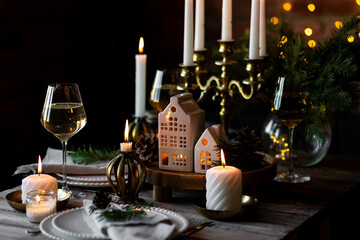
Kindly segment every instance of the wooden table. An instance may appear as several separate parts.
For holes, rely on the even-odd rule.
[[[312,177],[311,182],[297,185],[280,184],[273,182],[258,191],[259,207],[249,214],[232,221],[220,221],[212,220],[215,224],[189,236],[183,239],[201,240],[206,239],[216,239],[227,240],[240,239],[244,240],[249,239],[253,240],[260,239],[359,239],[360,213],[360,157],[344,157],[328,156],[318,165],[310,168],[298,169],[299,173],[308,174]],[[25,229],[37,228],[38,226],[27,221],[25,214],[13,209],[6,203],[5,195],[12,190],[7,190],[0,193],[0,239],[48,239],[42,234],[30,236],[25,233]],[[189,220],[190,224],[196,224],[209,220],[196,212],[193,202],[204,193],[200,191],[182,191],[173,191],[173,197],[171,202],[155,202],[156,206],[170,209],[181,213]],[[146,201],[152,201],[152,188],[148,185],[141,195]],[[81,206],[81,200],[69,202],[68,207]],[[89,193],[88,198],[92,198],[93,193]]]

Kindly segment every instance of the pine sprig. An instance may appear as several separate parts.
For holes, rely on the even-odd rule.
[[[111,209],[103,212],[99,215],[99,219],[103,220],[114,221],[127,221],[141,219],[144,215],[145,217],[146,213],[144,209],[129,209],[119,210]]]
[[[109,148],[111,147],[103,148],[93,148],[90,144],[87,150],[85,146],[84,147],[75,149],[72,151],[68,153],[72,158],[74,163],[80,165],[87,165],[97,161],[106,160],[110,160],[117,156],[118,152],[114,149]]]

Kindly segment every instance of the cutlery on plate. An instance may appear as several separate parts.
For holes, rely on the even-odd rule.
[[[212,226],[213,224],[213,222],[204,222],[204,223],[197,225],[194,226],[185,231],[182,235],[183,236],[189,236],[189,235],[194,233],[202,229],[207,226]]]
[[[29,229],[31,230],[26,230],[26,233],[31,234],[41,233],[40,232],[42,231],[39,229]]]

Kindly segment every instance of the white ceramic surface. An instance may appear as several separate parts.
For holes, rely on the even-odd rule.
[[[40,229],[43,234],[49,238],[58,240],[77,239],[89,240],[90,239],[108,239],[98,231],[93,229],[97,229],[91,219],[87,215],[83,208],[76,208],[65,211],[51,215],[43,220],[40,224]],[[166,209],[158,208],[154,207],[149,209],[152,213],[164,215],[168,217],[173,223],[176,227],[176,233],[179,234],[186,230],[189,224],[186,218],[179,214],[175,212]]]

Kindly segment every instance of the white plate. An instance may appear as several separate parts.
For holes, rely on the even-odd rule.
[[[88,217],[83,208],[75,208],[77,209],[72,209],[56,214],[51,215],[43,220],[40,225],[40,228],[43,234],[53,239],[59,240],[74,239],[81,239],[85,240],[94,239],[108,239],[98,231],[96,232],[92,229],[97,229],[91,219]],[[173,223],[176,227],[176,233],[177,235],[181,233],[186,230],[189,224],[186,218],[179,214],[175,212],[166,209],[158,208],[153,208],[149,209],[152,213],[164,215],[168,217]]]
[[[68,181],[83,182],[92,182],[90,183],[99,182],[108,182],[108,179],[106,175],[77,175],[79,176],[73,175],[67,175],[67,179]],[[63,175],[61,174],[55,174],[58,176],[62,178],[63,178]],[[115,176],[112,176],[112,180],[115,181]]]
[[[71,209],[60,213],[52,219],[52,224],[55,229],[65,235],[71,238],[82,239],[109,239],[105,235],[100,232],[94,222],[84,210],[83,208],[74,208],[76,209]]]
[[[111,187],[112,186],[108,183],[110,182],[79,182],[71,181],[67,181],[67,184],[70,186],[84,187],[99,188]],[[58,180],[59,183],[63,183],[63,181],[62,180]]]

